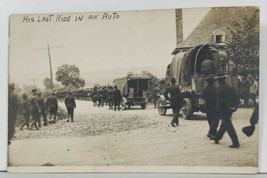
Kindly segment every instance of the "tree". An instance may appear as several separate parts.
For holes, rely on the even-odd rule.
[[[240,22],[235,21],[231,23],[231,28],[228,28],[232,36],[228,42],[227,40],[226,54],[229,67],[232,71],[236,71],[240,74],[248,74],[250,73],[256,76],[260,75],[259,74],[259,12],[260,11],[256,10],[253,15],[248,16],[248,15],[244,17],[244,21]]]
[[[53,85],[51,79],[47,77],[43,80],[43,85],[44,85],[46,90],[52,90],[53,89]]]
[[[153,101],[153,91],[156,86],[160,81],[160,79],[157,79],[159,78],[148,71],[145,70],[143,71],[142,72],[143,75],[147,75],[147,76],[151,77],[150,82],[149,88],[148,91],[149,93],[148,98],[149,102]]]
[[[81,78],[80,77],[80,72],[79,68],[74,65],[63,64],[62,66],[58,67],[56,74],[56,80],[61,83],[64,87],[69,87],[77,89],[85,86],[85,80]]]

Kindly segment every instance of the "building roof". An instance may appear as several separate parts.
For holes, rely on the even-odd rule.
[[[225,33],[226,37],[230,32],[227,27],[231,28],[232,21],[233,22],[242,22],[244,19],[245,15],[252,15],[255,11],[259,10],[255,7],[219,7],[217,8],[211,8],[210,10],[200,23],[184,41],[178,44],[178,47],[190,47],[205,43],[213,43],[213,37],[212,35],[216,33],[221,34]]]

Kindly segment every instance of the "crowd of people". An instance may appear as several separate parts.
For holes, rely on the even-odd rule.
[[[25,93],[22,94],[22,98],[20,103],[18,95],[14,92],[15,88],[15,84],[11,83],[9,86],[9,104],[8,113],[9,117],[8,122],[8,144],[10,144],[15,131],[15,126],[17,118],[18,111],[20,110],[24,120],[23,124],[20,126],[20,130],[23,130],[25,127],[30,130],[39,130],[43,126],[48,126],[49,124],[53,124],[57,122],[58,110],[58,98],[56,92],[52,92],[48,97],[44,98],[42,97],[42,93],[36,89],[32,89],[32,94],[29,96]],[[68,115],[67,122],[74,122],[74,110],[76,107],[75,99],[71,91],[68,91],[66,96],[64,97],[64,101]],[[30,117],[32,118],[32,122],[30,122]],[[41,122],[43,118],[43,123]]]

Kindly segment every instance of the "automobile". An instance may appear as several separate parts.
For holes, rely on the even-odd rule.
[[[122,109],[126,110],[124,109],[130,108],[134,106],[139,105],[141,106],[141,109],[146,109],[147,104],[148,100],[148,92],[150,84],[151,77],[147,75],[141,74],[135,74],[129,73],[126,77],[115,79],[114,82],[115,84],[121,92],[122,96],[121,105]]]
[[[165,79],[166,83],[170,83],[171,78],[175,77],[180,87],[183,100],[181,103],[183,103],[180,111],[184,119],[192,119],[193,112],[198,112],[200,111],[204,113],[206,112],[205,101],[202,97],[202,93],[207,84],[205,79],[206,75],[202,74],[200,70],[202,61],[209,55],[213,63],[214,69],[214,74],[220,71],[227,73],[226,82],[238,90],[238,78],[237,74],[226,71],[224,66],[223,68],[219,52],[213,45],[207,44],[202,44],[194,47],[184,48],[176,48],[172,53],[174,56],[170,64],[168,65]],[[157,110],[160,115],[165,115],[167,110],[171,108],[168,100],[162,95],[160,95],[157,103]],[[217,85],[216,81],[214,85]]]

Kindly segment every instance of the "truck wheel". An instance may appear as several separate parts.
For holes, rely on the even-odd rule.
[[[163,116],[164,114],[165,116],[167,110],[165,107],[164,109],[161,102],[158,102],[157,105],[157,109],[159,114]]]
[[[185,98],[184,101],[184,103],[181,109],[181,111],[183,118],[187,120],[191,120],[193,118],[191,117],[193,113],[192,108],[192,104],[190,99],[189,98]]]
[[[141,105],[141,109],[146,109],[146,103],[142,103]]]

